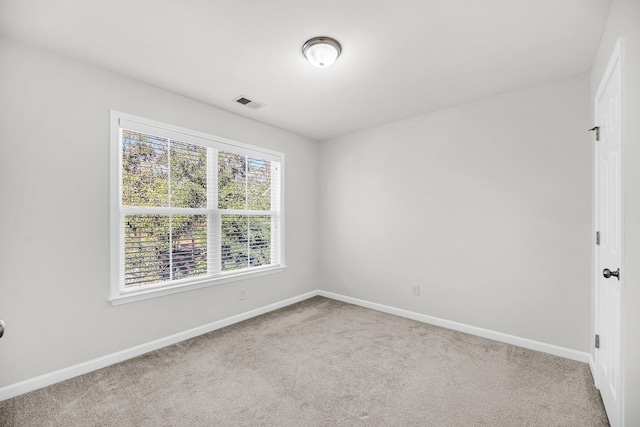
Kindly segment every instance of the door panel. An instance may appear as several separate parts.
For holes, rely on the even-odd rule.
[[[600,345],[596,352],[596,380],[612,426],[620,426],[621,392],[620,372],[621,364],[621,289],[623,281],[622,265],[622,160],[620,53],[618,44],[602,81],[596,97],[596,120],[599,127],[599,142],[596,142],[597,177],[596,200],[597,225],[600,232],[600,243],[596,252],[596,332],[600,337]],[[620,269],[620,276],[606,278],[603,273],[604,268],[613,271]]]

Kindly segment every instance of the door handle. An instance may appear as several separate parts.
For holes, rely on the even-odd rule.
[[[0,339],[3,336],[4,332],[4,327],[5,325],[3,320],[0,320]]]
[[[620,280],[619,273],[620,275],[620,271],[619,267],[616,271],[611,271],[610,269],[606,268],[603,271],[603,275],[605,278],[609,278],[613,276],[614,276],[619,280]]]

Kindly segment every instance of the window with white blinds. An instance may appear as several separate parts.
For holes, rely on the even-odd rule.
[[[112,111],[112,302],[117,303],[146,298],[284,269],[282,197],[283,154],[134,116]]]

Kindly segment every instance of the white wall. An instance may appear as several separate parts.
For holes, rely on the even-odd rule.
[[[237,116],[115,74],[17,44],[0,37],[0,237],[0,317],[6,321],[7,332],[0,342],[0,387],[14,383],[205,324],[316,289],[317,177],[317,142]],[[286,272],[114,307],[107,301],[109,286],[109,109],[114,109],[284,152],[286,157]],[[239,301],[239,287],[246,288],[248,299]]]
[[[320,142],[321,286],[325,290],[585,352],[590,346],[591,144],[589,132],[589,75],[581,75]],[[411,283],[421,284],[421,296],[411,296]]]
[[[622,320],[623,336],[623,354],[624,418],[626,426],[640,426],[640,345],[640,262],[640,192],[638,186],[640,177],[640,0],[614,0],[591,74],[591,97],[592,103],[617,39],[622,36],[624,40],[622,53],[623,93],[623,147],[624,225],[625,229],[622,292],[623,316]]]

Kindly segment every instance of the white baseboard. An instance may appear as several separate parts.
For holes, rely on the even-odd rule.
[[[188,339],[273,311],[302,301],[318,295],[375,310],[446,328],[562,357],[590,364],[591,370],[595,373],[593,360],[588,353],[578,351],[464,324],[359,299],[321,290],[316,290],[307,293],[201,326],[95,359],[0,388],[0,401],[4,400],[90,372],[94,371]]]
[[[59,370],[0,388],[0,401],[4,400],[50,385],[115,364],[170,345],[234,324],[299,302],[318,295],[318,291],[313,291],[304,294],[217,321],[140,345]]]
[[[591,373],[594,380],[594,385],[598,388],[597,374],[595,362],[594,358],[592,354],[588,354],[588,362]]]
[[[446,328],[521,347],[550,354],[561,357],[586,363],[589,361],[589,354],[587,353],[558,346],[511,335],[443,319],[385,305],[371,302],[334,293],[320,290],[318,295],[352,304],[395,315],[430,324]]]

